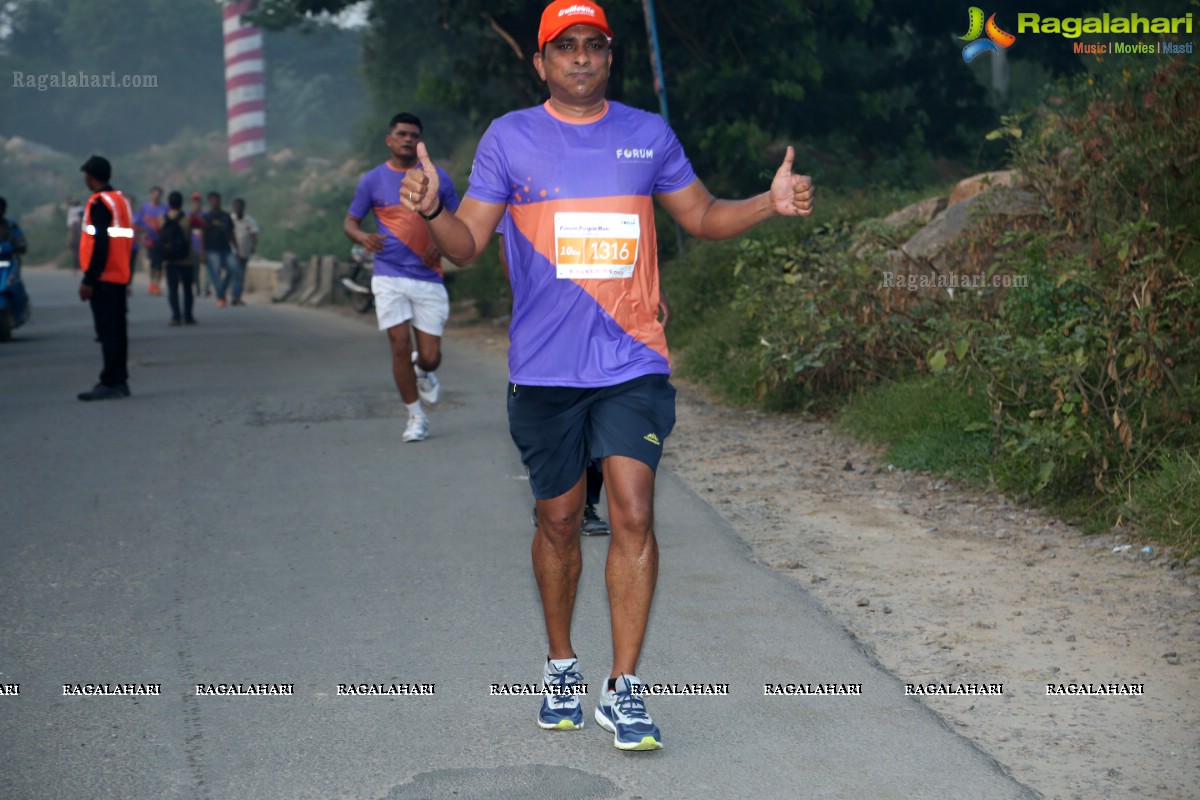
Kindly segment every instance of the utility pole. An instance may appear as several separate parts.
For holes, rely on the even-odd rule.
[[[669,125],[669,116],[667,94],[662,67],[661,51],[660,51],[653,0],[642,0],[655,93],[658,97],[660,106],[660,114]],[[676,222],[676,229],[678,252],[682,254],[684,247],[685,235],[681,226]]]
[[[648,39],[654,89],[659,100],[661,117],[669,123],[668,101],[661,63],[661,58],[653,0],[643,0],[643,8]]]

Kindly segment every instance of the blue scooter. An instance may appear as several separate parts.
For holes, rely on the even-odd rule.
[[[11,340],[13,330],[26,322],[30,315],[30,305],[27,292],[20,278],[20,261],[12,243],[7,241],[0,243],[0,343]]]

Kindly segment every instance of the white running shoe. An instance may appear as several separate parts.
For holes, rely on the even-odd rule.
[[[544,668],[543,681],[545,692],[537,721],[540,728],[547,730],[578,730],[584,726],[584,718],[580,703],[580,694],[586,695],[587,687],[578,668],[578,661],[574,658],[557,660],[548,660]]]
[[[418,356],[417,352],[413,351],[412,358],[420,400],[430,405],[436,404],[440,394],[440,384],[434,372],[426,372],[417,365]]]
[[[424,372],[417,370],[417,386],[420,399],[426,404],[433,405],[437,403],[440,395],[440,384],[434,372]]]
[[[620,675],[615,682],[615,691],[608,690],[606,682],[595,711],[595,718],[600,727],[614,735],[614,744],[616,748],[629,751],[642,751],[657,750],[663,747],[661,733],[646,711],[642,695],[642,682],[634,675]]]
[[[423,415],[409,415],[407,426],[402,437],[403,442],[416,442],[425,440],[428,435],[429,425],[428,418]]]

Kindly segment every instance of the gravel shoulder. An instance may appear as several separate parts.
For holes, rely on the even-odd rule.
[[[883,665],[908,684],[1003,683],[1002,697],[928,695],[921,700],[1008,768],[1016,778],[1050,798],[1200,798],[1200,576],[1141,554],[1139,544],[1115,553],[1127,541],[1118,534],[1087,536],[1058,519],[954,482],[889,468],[878,451],[840,438],[825,423],[796,416],[730,410],[706,399],[699,388],[678,380],[678,423],[662,462],[716,509],[751,547],[755,559],[800,581]],[[1142,684],[1142,696],[1047,696],[1047,684]]]
[[[1003,696],[923,696],[922,701],[1044,797],[1065,800],[1132,797],[1174,800],[1200,797],[1200,576],[1158,557],[1146,558],[1119,534],[1086,536],[1061,520],[951,481],[889,468],[879,451],[838,437],[824,422],[798,416],[729,409],[708,399],[701,388],[676,379],[678,423],[666,446],[663,463],[718,512],[750,546],[755,559],[800,581],[891,673],[912,684],[1003,684]],[[507,343],[503,326],[454,323],[447,335],[502,354]],[[1047,685],[1143,685],[1143,695],[1047,696]]]

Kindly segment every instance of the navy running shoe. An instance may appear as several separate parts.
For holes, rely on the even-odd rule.
[[[617,749],[632,751],[658,750],[663,747],[660,731],[646,712],[644,701],[638,690],[644,684],[634,675],[620,675],[615,682],[615,691],[610,691],[606,684],[595,712],[595,720],[605,730],[614,734],[614,744]]]
[[[548,730],[577,730],[583,728],[584,720],[578,693],[586,693],[586,685],[582,683],[582,676],[578,669],[577,659],[548,660],[544,668],[543,685],[546,691],[543,698],[537,721],[540,728]]]
[[[581,528],[581,533],[585,536],[599,536],[610,535],[611,531],[609,523],[600,517],[594,505],[586,505],[584,511]]]

